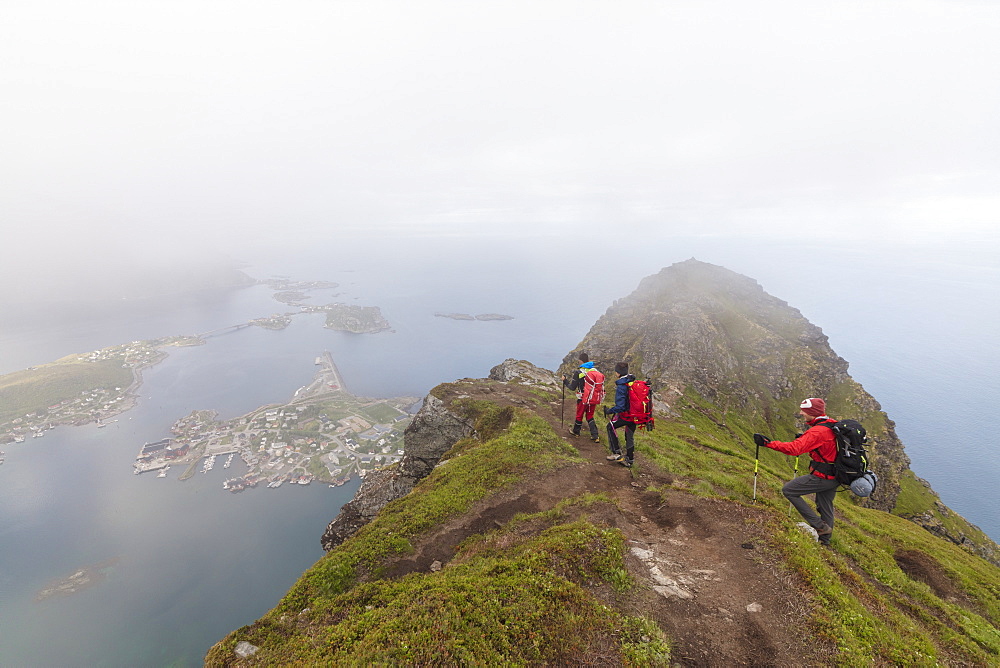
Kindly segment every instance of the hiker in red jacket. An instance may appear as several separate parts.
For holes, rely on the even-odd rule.
[[[605,395],[603,374],[594,368],[594,363],[590,361],[587,352],[581,352],[578,357],[581,363],[577,372],[572,379],[562,378],[563,384],[571,390],[576,392],[577,399],[575,423],[569,432],[576,437],[580,435],[584,419],[586,419],[592,441],[599,442],[599,433],[594,417],[596,408],[603,400]]]
[[[832,430],[822,425],[837,422],[827,416],[825,400],[821,398],[807,398],[800,405],[800,411],[809,428],[791,442],[773,441],[760,434],[754,434],[755,443],[795,457],[808,452],[811,458],[809,474],[794,478],[783,486],[782,492],[811,527],[816,529],[820,542],[829,545],[834,523],[834,501],[838,484],[835,478],[833,466],[837,451],[835,436]],[[814,494],[818,516],[802,497],[809,494]]]

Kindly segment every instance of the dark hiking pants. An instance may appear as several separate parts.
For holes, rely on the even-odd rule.
[[[824,522],[833,529],[834,523],[834,501],[838,484],[836,480],[828,480],[809,474],[794,478],[783,486],[782,492],[809,525],[818,530]],[[818,515],[802,497],[809,494],[815,494],[815,502]]]
[[[616,430],[624,426],[625,428],[625,452],[624,459],[627,464],[632,464],[634,455],[634,435],[636,428],[636,424],[618,417],[614,420],[608,422],[607,429],[610,449],[613,454],[621,454],[620,443]]]

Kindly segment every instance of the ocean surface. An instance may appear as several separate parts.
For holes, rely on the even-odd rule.
[[[1000,516],[994,504],[982,504],[981,491],[993,487],[992,441],[987,423],[1000,398],[994,379],[1000,371],[1000,350],[994,334],[1000,324],[1000,270],[994,254],[981,249],[861,248],[796,243],[768,244],[706,238],[660,239],[637,245],[609,242],[585,246],[552,238],[513,239],[485,238],[342,239],[319,245],[277,245],[241,251],[250,276],[335,281],[340,287],[310,292],[312,303],[343,302],[380,307],[393,330],[366,336],[324,330],[322,315],[297,315],[286,330],[243,329],[210,337],[204,346],[170,350],[167,360],[145,371],[138,405],[107,426],[59,427],[42,438],[5,446],[7,461],[0,469],[0,666],[195,666],[214,642],[271,609],[301,573],[321,556],[321,531],[357,489],[357,480],[335,490],[319,484],[227,493],[220,484],[243,468],[241,461],[179,483],[173,468],[166,479],[132,475],[132,460],[143,443],[167,436],[170,424],[195,409],[217,409],[223,418],[234,417],[263,404],[287,400],[313,376],[315,356],[329,349],[352,392],[362,396],[422,396],[437,383],[487,375],[491,367],[512,356],[553,370],[613,301],[630,293],[644,277],[693,256],[755,278],[771,294],[790,303],[826,332],[835,351],[851,363],[851,371],[895,422],[917,474],[929,480],[945,502],[995,538],[1000,537]],[[204,332],[287,310],[265,285],[238,289],[87,304],[24,304],[0,310],[0,374],[130,340]],[[48,584],[93,564],[107,564],[105,581],[72,596],[34,600]],[[434,312],[501,313],[515,317],[506,321],[458,321],[434,316]]]

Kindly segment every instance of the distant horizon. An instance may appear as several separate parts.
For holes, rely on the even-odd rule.
[[[788,248],[804,252],[841,250],[857,257],[866,256],[892,264],[909,255],[913,262],[948,263],[974,269],[1000,272],[1000,226],[995,233],[972,239],[956,237],[934,241],[918,238],[860,239],[808,234],[764,238],[754,235],[688,234],[649,234],[645,236],[573,234],[555,228],[521,236],[486,230],[476,234],[408,231],[404,234],[384,234],[380,231],[357,229],[344,236],[336,235],[299,240],[286,238],[239,243],[227,250],[180,253],[162,252],[147,259],[145,254],[114,253],[105,248],[100,257],[83,256],[80,262],[56,262],[57,271],[46,262],[0,262],[0,305],[40,301],[63,301],[93,298],[100,300],[118,297],[106,291],[115,281],[128,281],[134,297],[144,280],[156,284],[178,277],[188,282],[199,273],[206,279],[224,268],[245,271],[267,255],[288,256],[297,252],[309,254],[309,248],[348,246],[348,252],[336,251],[330,260],[331,267],[357,265],[357,256],[380,254],[380,245],[405,244],[408,240],[424,246],[427,269],[441,272],[447,265],[440,264],[441,245],[457,244],[489,254],[499,247],[509,251],[521,249],[528,255],[537,255],[538,250],[572,253],[581,248],[605,258],[643,258],[645,265],[662,246],[664,261],[656,270],[683,259],[676,256],[676,247],[691,248],[691,257],[718,265],[716,254],[730,255],[742,248],[755,252]],[[251,276],[262,281],[270,276]]]

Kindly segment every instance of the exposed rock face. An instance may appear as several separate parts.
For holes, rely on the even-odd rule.
[[[747,406],[753,397],[776,399],[787,396],[798,376],[807,375],[811,385],[823,390],[847,379],[848,364],[829,348],[825,334],[785,302],[767,294],[756,281],[720,267],[691,259],[666,268],[646,278],[632,294],[614,303],[592,328],[581,346],[609,366],[620,359],[632,362],[632,372],[660,380],[666,384],[660,395],[669,402],[689,387],[714,402],[733,408]],[[572,352],[564,360],[565,365],[575,364]]]
[[[834,353],[821,329],[808,322],[797,309],[766,293],[756,281],[726,269],[692,259],[670,266],[643,280],[632,294],[614,303],[592,328],[580,345],[600,367],[608,372],[616,361],[629,361],[632,373],[652,380],[659,399],[671,404],[689,389],[724,409],[759,415],[770,425],[781,425],[786,432],[794,421],[799,400],[808,396],[837,397],[830,404],[831,415],[861,419],[876,415],[878,420],[867,420],[881,484],[868,506],[891,511],[899,494],[899,477],[910,463],[889,419],[881,412],[879,404],[847,374],[848,363]],[[565,357],[560,371],[568,371],[577,363],[573,352]]]
[[[323,550],[329,550],[341,543],[370,521],[386,504],[409,493],[417,482],[428,475],[446,451],[457,441],[472,434],[474,430],[471,422],[448,411],[442,401],[433,395],[427,395],[422,407],[404,433],[404,446],[405,454],[399,465],[372,472],[366,478],[352,501],[346,504],[338,515],[328,526],[321,539]]]
[[[489,379],[504,382],[521,382],[539,385],[557,385],[556,377],[549,371],[538,367],[526,361],[509,358],[491,369]]]
[[[918,515],[908,515],[903,517],[923,527],[934,534],[957,545],[963,546],[984,559],[996,565],[1000,565],[1000,553],[997,549],[997,544],[991,541],[987,542],[973,540],[961,532],[956,534],[951,531],[938,519],[932,513],[928,512]],[[953,512],[942,504],[938,504],[937,510],[946,515]]]

